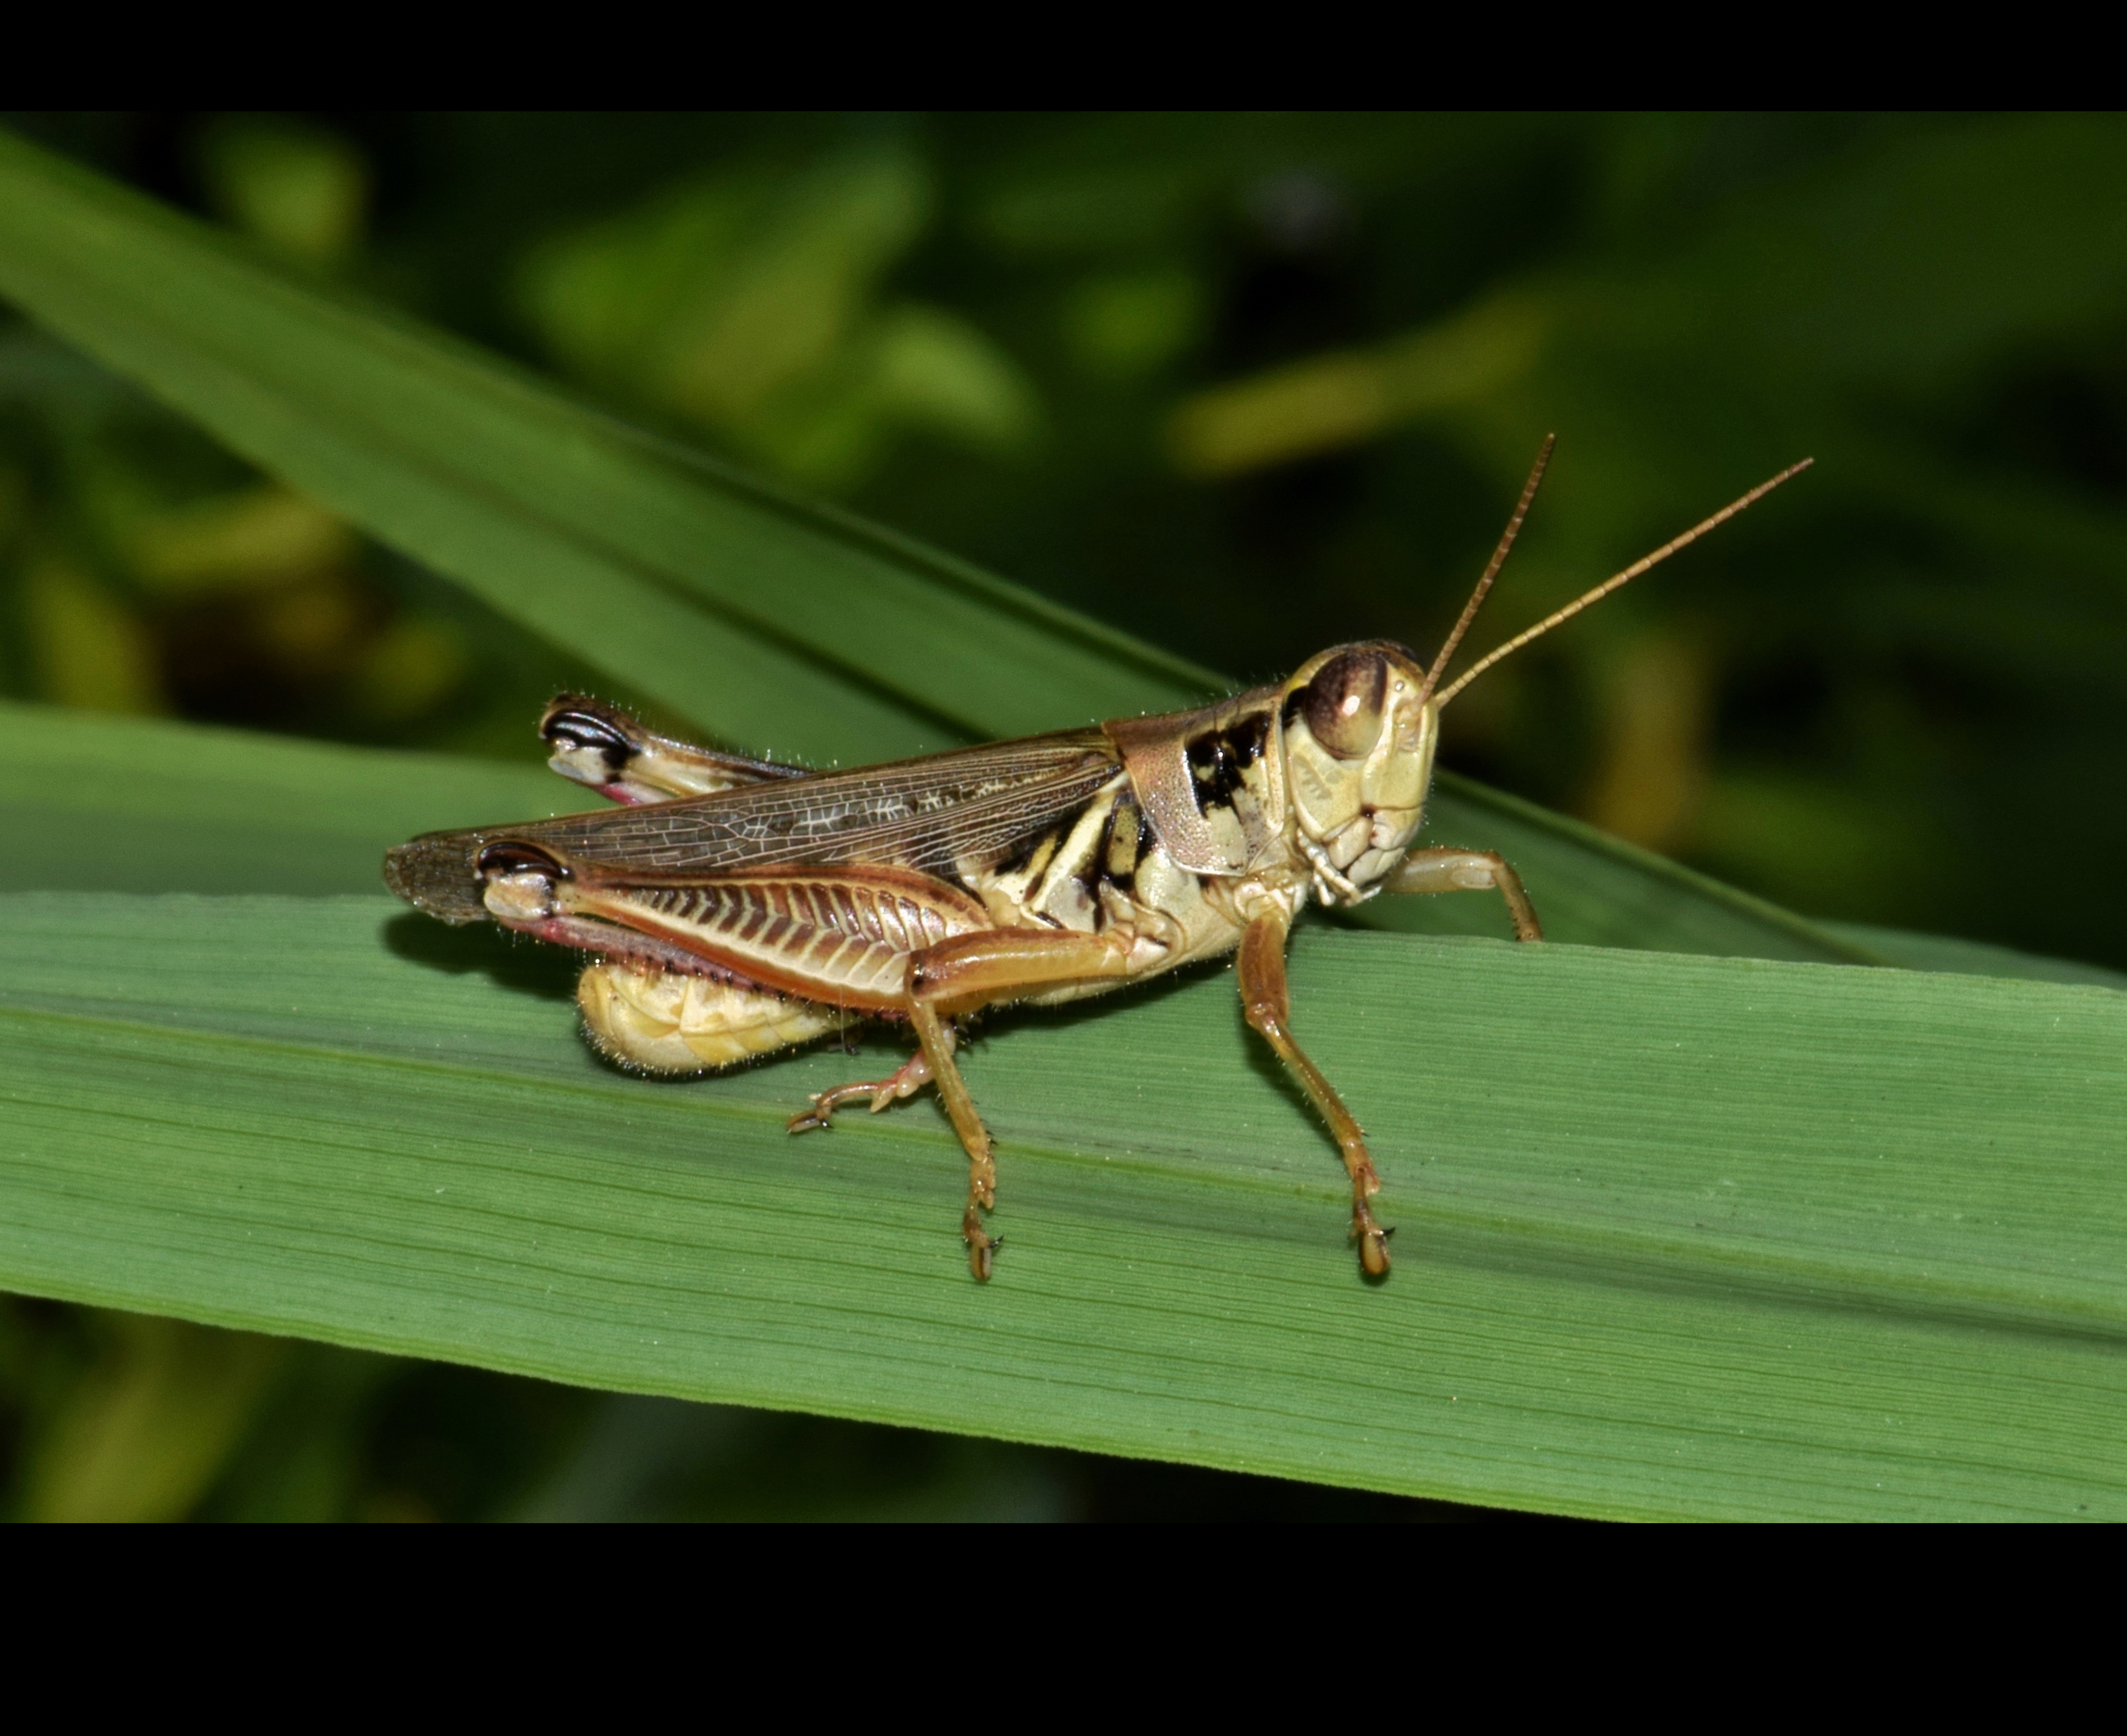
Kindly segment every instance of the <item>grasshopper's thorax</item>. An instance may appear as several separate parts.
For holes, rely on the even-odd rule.
[[[1356,904],[1371,896],[1375,885],[1403,857],[1422,823],[1438,742],[1438,707],[1424,695],[1424,671],[1405,648],[1384,641],[1333,647],[1307,663],[1279,690],[1278,718],[1290,804],[1291,844],[1311,869],[1315,896],[1326,904]]]
[[[1121,753],[1138,803],[1173,866],[1192,874],[1230,878],[1258,870],[1286,854],[1288,807],[1277,713],[1281,689],[1263,687],[1192,713],[1111,721],[1101,727]]]
[[[1254,690],[1195,713],[1110,722],[1102,727],[1121,753],[1135,799],[1171,864],[1201,881],[1206,897],[1233,906],[1237,918],[1261,897],[1313,896],[1327,904],[1359,903],[1402,856],[1420,826],[1433,768],[1438,707],[1423,698],[1425,673],[1408,650],[1381,641],[1335,647],[1315,658],[1284,684]]]

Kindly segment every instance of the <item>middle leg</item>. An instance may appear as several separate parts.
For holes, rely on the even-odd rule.
[[[1357,1245],[1362,1269],[1371,1277],[1385,1277],[1390,1269],[1388,1239],[1392,1231],[1378,1225],[1369,1202],[1381,1186],[1360,1127],[1337,1092],[1292,1036],[1285,956],[1291,918],[1274,907],[1254,917],[1244,935],[1239,951],[1238,972],[1246,1021],[1266,1038],[1324,1119],[1338,1145],[1352,1186],[1351,1238]]]
[[[1066,931],[1003,929],[955,936],[911,957],[908,983],[910,1016],[946,1112],[969,1157],[969,1188],[962,1224],[973,1274],[979,1280],[989,1278],[998,1241],[986,1231],[981,1213],[994,1208],[996,1175],[992,1143],[953,1058],[953,1042],[943,1014],[965,1012],[1059,984],[1128,975],[1127,944],[1111,938]]]
[[[840,1105],[868,1095],[875,1111],[931,1082],[969,1160],[969,1182],[962,1226],[973,1274],[980,1280],[991,1276],[997,1240],[985,1228],[982,1213],[995,1207],[996,1173],[992,1143],[954,1058],[957,1042],[950,1017],[1065,984],[1128,975],[1127,945],[1108,937],[1059,930],[997,929],[962,933],[909,956],[905,1007],[920,1046],[918,1054],[888,1079],[848,1086],[819,1095],[788,1125],[793,1133],[824,1127]]]

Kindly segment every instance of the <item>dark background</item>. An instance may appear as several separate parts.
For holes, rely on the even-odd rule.
[[[1381,634],[1429,647],[1461,603],[1543,433],[1561,435],[1552,478],[1475,643],[1493,643],[1797,457],[1818,467],[1715,539],[1485,679],[1454,708],[1443,761],[1817,916],[1920,928],[2122,966],[2122,656],[2127,630],[2127,126],[2110,118],[1836,116],[551,116],[131,114],[15,117],[12,124],[357,294],[399,305],[619,410],[927,539],[1240,679],[1272,676],[1335,639]],[[0,1476],[21,1514],[376,1516],[955,1514],[1433,1516],[1451,1509],[874,1428],[633,1399],[46,1304],[0,1302]],[[362,742],[532,758],[540,702],[592,674],[271,484],[92,366],[0,311],[0,695]]]

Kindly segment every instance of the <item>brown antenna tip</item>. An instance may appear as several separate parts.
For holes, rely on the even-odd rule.
[[[1814,458],[1807,457],[1785,469],[1622,572],[1550,615],[1482,658],[1439,695],[1435,705],[1443,709],[1452,698],[1484,671],[1559,624],[1599,601],[1754,504],[1776,488],[1811,467]]]
[[[1517,505],[1490,560],[1458,619],[1443,643],[1423,683],[1419,697],[1420,704],[1432,692],[1473,620],[1512,548],[1542,481],[1558,438],[1553,432],[1545,436]]]

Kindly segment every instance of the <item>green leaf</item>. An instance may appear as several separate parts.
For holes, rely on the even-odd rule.
[[[1343,1240],[1343,1190],[1333,1151],[1243,1030],[1223,972],[1070,1016],[1002,1020],[969,1056],[969,1080],[999,1136],[1004,1252],[991,1286],[969,1282],[956,1231],[963,1159],[927,1102],[793,1141],[781,1123],[805,1093],[884,1062],[827,1051],[696,1085],[656,1086],[602,1069],[571,1035],[566,962],[484,932],[446,932],[383,900],[31,894],[1,897],[0,1281],[24,1290],[645,1391],[786,1406],[1475,1501],[1592,1515],[1862,1517],[2126,1516],[2127,1199],[2115,1186],[2127,1065],[2127,995],[2058,984],[1315,931],[1296,945],[1293,988],[1302,1031],[1373,1129],[1399,1268],[1386,1285],[1362,1283]]]
[[[140,381],[245,454],[369,530],[718,733],[760,751],[862,762],[987,735],[1010,735],[1194,701],[1219,678],[889,533],[796,503],[598,416],[459,344],[294,283],[200,226],[0,135],[0,291],[113,368]],[[1534,808],[1458,780],[1442,780],[1430,838],[1509,852],[1559,939],[1786,958],[1870,961],[1874,955],[1816,926]],[[1378,921],[1452,929],[1499,921],[1474,900],[1433,900]]]
[[[10,746],[0,761],[0,889],[62,889],[129,891],[346,893],[377,891],[383,851],[416,832],[471,823],[467,816],[531,818],[580,809],[585,793],[539,769],[447,757],[343,747],[247,733],[0,702],[0,728]]]
[[[2127,989],[2127,974],[2073,960],[2037,956],[1998,946],[1947,937],[1916,933],[1874,926],[1844,923],[1825,925],[1884,959],[1905,969],[2100,986],[2115,989]]]
[[[1856,937],[1838,932],[1578,822],[1445,771],[1437,776],[1424,837],[1425,842],[1499,851],[1521,870],[1551,939],[1580,944],[1797,960],[1882,963],[1884,956]],[[1481,932],[1504,938],[1512,932],[1499,905],[1490,898],[1411,898],[1373,900],[1357,913],[1363,924],[1416,932]]]
[[[256,896],[371,886],[381,845],[411,831],[576,805],[575,793],[527,771],[12,708],[0,790],[14,885],[93,889],[0,895],[0,1283],[23,1290],[644,1390],[808,1409],[1517,1506],[1599,1514],[2001,1515],[2122,1512],[2120,1134],[2127,998],[2101,987],[1684,956],[1921,956],[1915,937],[1841,937],[1492,792],[1447,784],[1430,836],[1507,850],[1559,937],[1673,949],[1637,953],[1310,927],[1293,960],[1300,1029],[1374,1132],[1400,1267],[1381,1288],[1356,1276],[1334,1152],[1242,1026],[1224,974],[1199,975],[1067,1014],[1000,1017],[968,1063],[1001,1145],[1003,1268],[987,1289],[967,1281],[956,1232],[962,1159],[928,1102],[794,1141],[781,1124],[806,1093],[890,1060],[820,1051],[698,1085],[656,1085],[604,1070],[574,1037],[566,956],[426,923],[380,899]],[[338,511],[718,732],[765,747],[850,758],[1184,700],[1210,678],[950,562],[655,447],[455,344],[288,282],[199,229],[18,145],[0,142],[0,290]],[[1414,900],[1373,921],[1489,922],[1487,899]],[[127,896],[172,885],[253,896]]]

